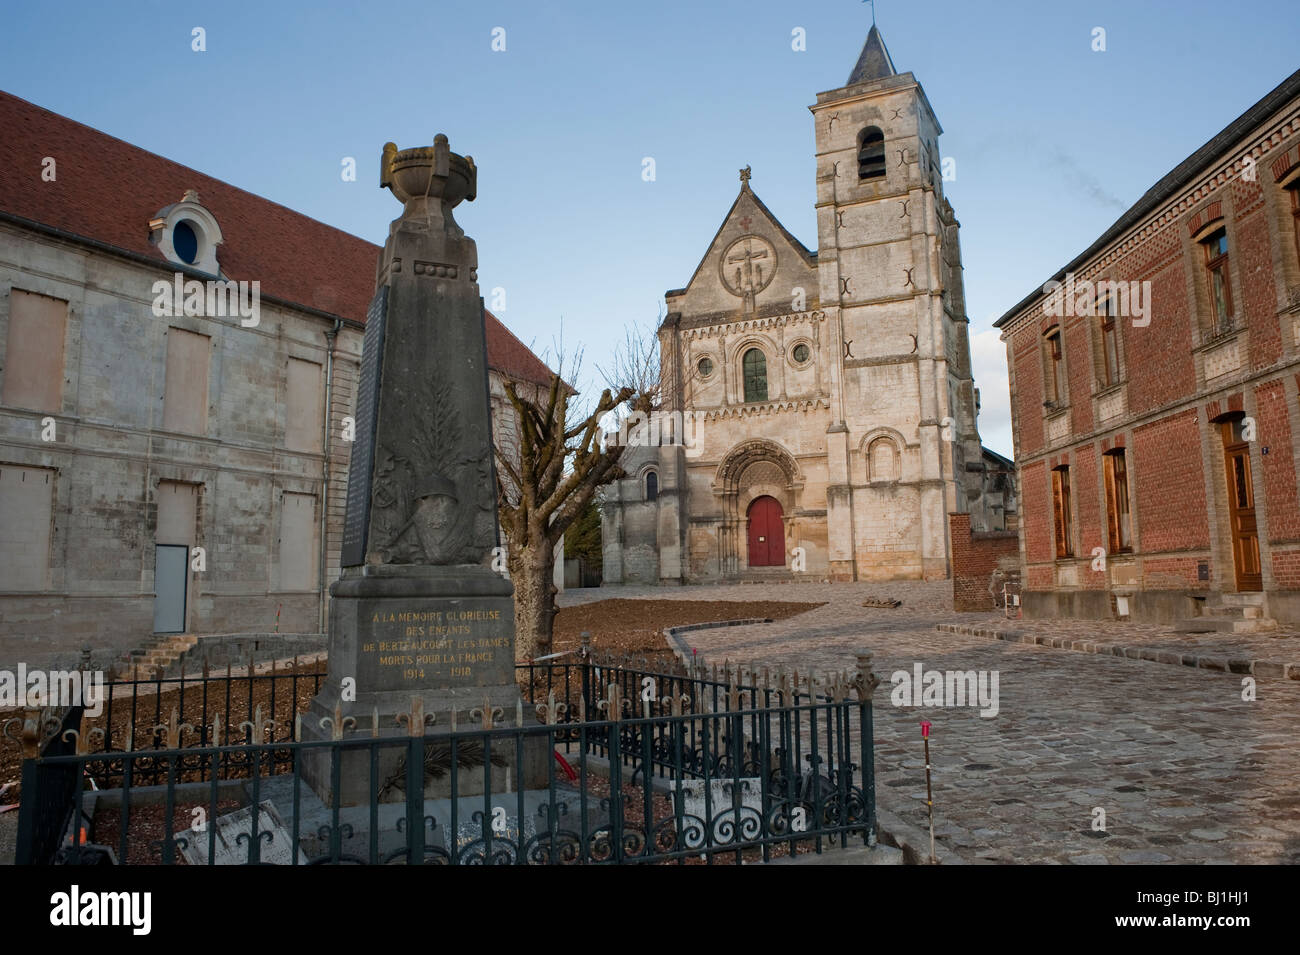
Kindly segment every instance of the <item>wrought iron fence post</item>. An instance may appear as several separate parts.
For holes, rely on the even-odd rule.
[[[607,715],[610,725],[607,736],[610,773],[610,828],[614,864],[623,863],[623,839],[624,817],[623,799],[621,731],[622,701],[617,682],[609,684],[609,696],[606,704],[608,711]]]
[[[25,752],[21,770],[21,799],[19,810],[17,838],[15,854],[15,865],[28,865],[35,864],[35,824],[37,808],[40,803],[40,774],[36,758],[27,756]]]
[[[872,846],[876,845],[876,802],[874,764],[874,731],[872,702],[874,692],[881,679],[872,672],[873,653],[865,652],[857,655],[858,668],[853,683],[858,699],[859,709],[861,762],[862,768],[863,790],[867,816],[864,837],[865,845]]]

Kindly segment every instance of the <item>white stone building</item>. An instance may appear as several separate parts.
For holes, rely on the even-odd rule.
[[[606,490],[603,500],[604,582],[682,582],[801,574],[834,579],[944,578],[951,572],[947,514],[971,511],[981,530],[1002,529],[1014,504],[1014,482],[994,477],[1010,468],[1006,459],[982,452],[977,427],[978,396],[972,379],[956,217],[943,195],[938,122],[916,78],[896,71],[874,25],[845,87],[819,94],[814,105],[818,250],[813,254],[779,223],[750,187],[750,169],[741,170],[741,189],[687,286],[666,293],[667,316],[659,331],[664,415],[682,437],[675,446],[663,425],[629,433],[624,479]]]
[[[162,634],[322,633],[329,585],[337,576],[350,450],[345,419],[352,414],[366,308],[373,291],[380,247],[9,95],[0,93],[0,420],[0,667],[74,657],[88,643],[101,663]],[[503,377],[544,385],[550,370],[489,313],[486,322],[495,428],[508,444],[513,430],[501,386]],[[258,282],[257,321],[193,301],[184,282]],[[174,289],[179,277],[182,295],[160,294],[155,282]],[[240,304],[253,304],[250,284]]]

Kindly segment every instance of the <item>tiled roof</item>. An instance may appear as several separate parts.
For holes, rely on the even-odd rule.
[[[0,93],[0,213],[165,264],[166,260],[150,239],[149,221],[192,188],[219,223],[224,240],[218,253],[224,277],[261,281],[262,294],[363,324],[373,289],[379,246],[1,91]],[[489,366],[507,376],[547,384],[551,370],[490,312],[486,316]],[[55,181],[41,178],[46,156],[55,159]]]
[[[858,59],[846,85],[851,86],[861,83],[896,75],[896,70],[879,31],[873,23]]]

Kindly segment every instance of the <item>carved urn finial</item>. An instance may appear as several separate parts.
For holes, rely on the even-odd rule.
[[[381,160],[381,187],[389,188],[404,205],[403,217],[450,215],[450,210],[466,199],[473,201],[476,196],[476,168],[472,157],[455,154],[450,151],[448,139],[444,134],[436,134],[432,147],[418,147],[400,150],[391,142],[384,144]]]

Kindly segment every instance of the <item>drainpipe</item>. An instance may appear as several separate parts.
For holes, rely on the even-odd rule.
[[[336,319],[332,328],[325,332],[327,343],[326,377],[324,399],[323,436],[322,490],[319,540],[318,581],[319,603],[318,621],[321,634],[327,632],[326,606],[326,577],[328,553],[328,498],[330,483],[330,443],[331,429],[330,425],[333,363],[335,342],[342,325],[342,319]]]

